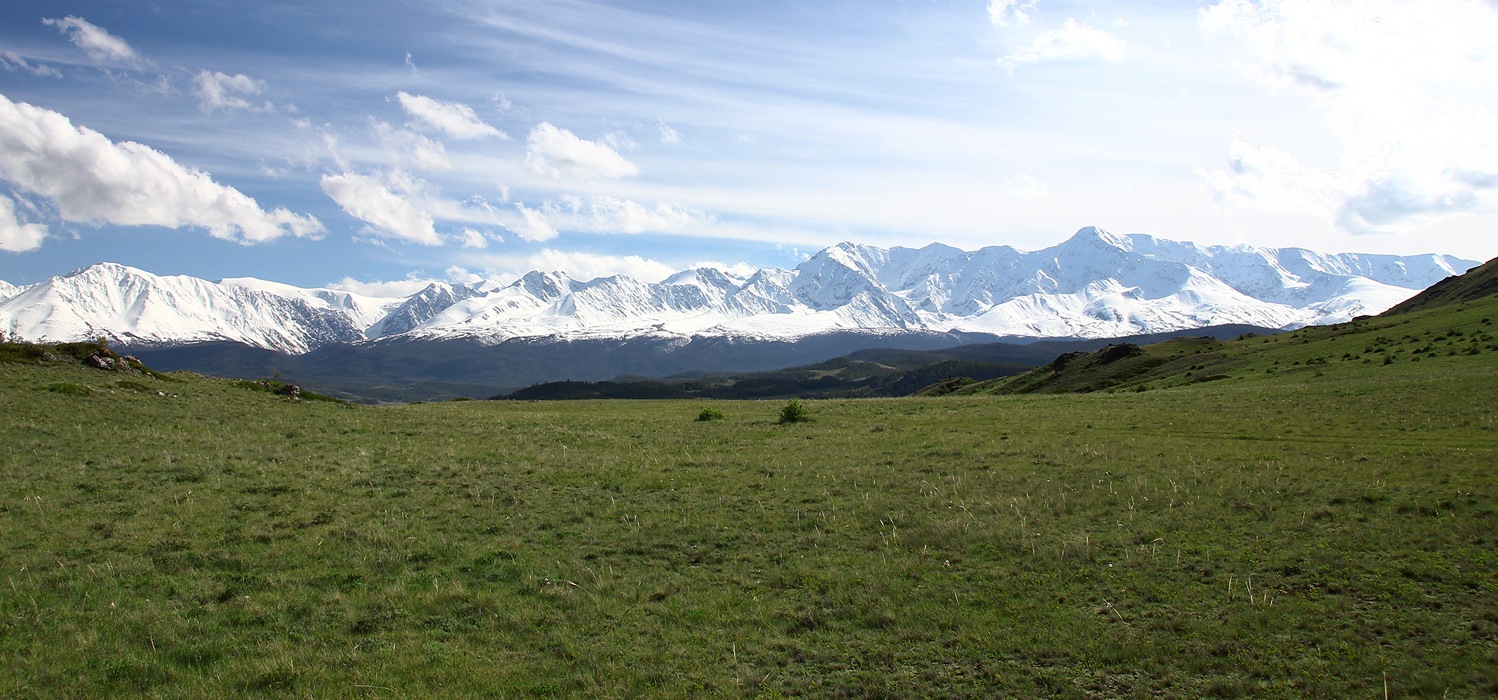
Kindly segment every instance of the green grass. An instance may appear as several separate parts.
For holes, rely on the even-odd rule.
[[[230,381],[99,372],[68,363],[0,364],[0,694],[9,697],[841,696],[874,697],[1382,697],[1491,697],[1498,687],[1498,352],[1446,354],[1428,319],[1343,344],[1368,359],[1393,351],[1393,364],[1340,360],[1292,335],[1268,340],[1278,355],[1216,370],[1233,378],[1196,384],[1163,375],[1142,392],[804,402],[815,422],[778,425],[783,402],[716,402],[725,419],[699,422],[701,402],[452,402],[373,408],[287,398]],[[1451,328],[1484,328],[1480,314]],[[1390,343],[1361,351],[1377,335]]]

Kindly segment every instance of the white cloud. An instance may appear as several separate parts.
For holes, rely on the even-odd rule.
[[[127,42],[78,16],[68,16],[62,19],[48,18],[41,20],[44,24],[55,27],[61,32],[67,34],[72,42],[84,51],[95,63],[102,64],[110,63],[126,65],[134,65],[140,62],[139,56]]]
[[[253,244],[285,236],[314,237],[325,231],[314,217],[297,215],[281,207],[266,213],[252,198],[235,189],[214,182],[208,174],[184,167],[163,153],[134,142],[115,143],[94,130],[74,126],[67,117],[55,112],[0,96],[0,172],[0,177],[24,190],[53,200],[61,219],[94,224],[139,225],[204,228],[215,237]]]
[[[1030,21],[1030,14],[1037,4],[1037,0],[991,0],[988,6],[988,11],[991,22],[998,26],[1005,27],[1026,24]]]
[[[1304,97],[1313,111],[1324,117],[1332,137],[1336,162],[1314,169],[1299,166],[1304,157],[1267,148],[1250,153],[1237,141],[1229,146],[1229,170],[1203,173],[1213,188],[1281,204],[1295,190],[1312,192],[1298,201],[1350,233],[1389,233],[1422,227],[1456,214],[1498,211],[1498,91],[1498,53],[1492,49],[1492,36],[1498,33],[1498,7],[1481,0],[1432,0],[1420,3],[1380,0],[1349,3],[1336,0],[1225,0],[1200,11],[1200,24],[1209,36],[1235,40],[1241,74],[1270,92]]]
[[[1337,215],[1337,225],[1352,233],[1391,233],[1406,227],[1419,227],[1436,221],[1448,215],[1472,211],[1486,204],[1491,208],[1494,191],[1491,184],[1480,190],[1451,183],[1431,182],[1423,183],[1403,178],[1368,180],[1363,190],[1346,199]]]
[[[508,140],[507,134],[479,119],[473,109],[466,105],[454,102],[447,102],[424,96],[410,94],[403,91],[398,93],[397,97],[403,109],[419,124],[442,133],[451,138],[462,140],[468,140],[492,137]]]
[[[1024,200],[1036,200],[1043,199],[1049,194],[1049,185],[1044,181],[1028,175],[1018,174],[1008,179],[1006,183],[1008,194],[1015,199]]]
[[[203,112],[243,110],[264,111],[271,111],[275,108],[268,101],[256,106],[245,98],[261,94],[265,88],[265,83],[242,74],[238,74],[231,76],[221,72],[202,70],[195,78],[199,107]]]
[[[677,203],[661,202],[649,207],[633,201],[620,199],[605,195],[598,195],[585,198],[573,196],[563,198],[573,216],[570,227],[602,233],[620,233],[635,234],[649,232],[674,232],[684,230],[695,224],[707,223],[710,219],[706,214],[689,209]]]
[[[487,248],[489,243],[488,237],[482,232],[472,228],[465,227],[461,230],[462,242],[462,247],[467,248],[480,249]]]
[[[638,145],[630,135],[622,131],[614,131],[604,135],[602,142],[617,151],[628,151],[638,149]]]
[[[1345,3],[1310,0],[1287,2],[1251,0],[1227,0],[1200,10],[1200,25],[1210,35],[1231,35],[1241,40],[1252,56],[1239,67],[1254,79],[1276,88],[1299,87],[1317,91],[1336,88],[1362,69],[1356,65],[1356,45],[1363,42],[1369,31],[1378,32],[1374,7],[1376,0],[1364,5],[1350,6]]]
[[[424,289],[435,280],[411,277],[403,280],[362,282],[350,277],[346,277],[339,281],[325,286],[330,289],[344,291],[371,297],[408,297]]]
[[[425,171],[444,171],[453,169],[453,164],[444,145],[425,136],[405,129],[397,129],[384,122],[373,120],[373,127],[376,137],[392,156],[389,161]]]
[[[559,235],[555,225],[551,222],[545,207],[538,209],[532,209],[521,203],[516,203],[515,207],[522,216],[522,220],[519,224],[507,227],[523,240],[535,242],[554,239]]]
[[[452,265],[447,268],[444,273],[449,281],[457,283],[470,285],[479,283],[484,281],[484,277],[476,273],[472,272],[461,266],[457,265]]]
[[[568,130],[544,122],[531,130],[527,139],[526,164],[537,174],[554,178],[565,176],[580,178],[600,177],[617,178],[637,175],[641,172],[638,167],[621,156],[617,151],[605,144],[580,138]]]
[[[21,71],[41,77],[50,77],[59,78],[63,75],[54,67],[42,64],[31,64],[23,57],[11,51],[0,52],[0,68],[8,72]]]
[[[1043,32],[1031,44],[1000,59],[1000,64],[1012,69],[1017,65],[1051,62],[1089,62],[1093,61],[1116,62],[1123,60],[1127,52],[1124,42],[1105,31],[1084,25],[1073,19],[1067,19],[1061,29]]]
[[[396,177],[394,183],[403,193],[395,192],[379,179],[354,173],[344,173],[337,175],[325,175],[321,180],[321,189],[348,214],[368,224],[371,232],[382,237],[394,238],[431,246],[443,244],[443,240],[435,230],[433,216],[406,198],[415,186]]]
[[[8,197],[0,195],[0,251],[9,252],[24,252],[38,249],[48,233],[44,225],[32,223],[21,223],[15,215],[14,202]]]
[[[488,255],[478,260],[479,264],[497,273],[495,277],[501,280],[512,280],[527,272],[536,270],[564,272],[573,279],[583,281],[617,275],[621,275],[648,282],[659,282],[678,271],[660,262],[634,255],[626,256],[614,256],[550,249],[545,249],[536,253],[525,255]]]
[[[678,130],[667,124],[663,121],[658,121],[657,125],[660,132],[660,142],[663,144],[679,144],[682,140],[682,136]]]
[[[1214,197],[1219,203],[1232,207],[1253,207],[1275,212],[1318,212],[1330,196],[1333,185],[1329,178],[1306,167],[1292,154],[1280,149],[1256,145],[1235,137],[1228,147],[1226,170],[1199,170],[1198,175],[1205,181]]]

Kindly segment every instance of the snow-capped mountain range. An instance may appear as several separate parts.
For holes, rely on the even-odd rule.
[[[1089,226],[1056,246],[1026,253],[1003,245],[969,252],[937,244],[918,249],[874,247],[845,243],[826,248],[791,270],[765,269],[744,277],[710,267],[687,270],[655,283],[619,276],[580,281],[559,272],[531,272],[508,284],[457,285],[438,282],[407,298],[372,297],[331,289],[307,289],[250,278],[209,281],[186,276],[159,276],[118,264],[101,263],[24,288],[0,282],[0,328],[31,341],[66,341],[105,338],[124,345],[173,345],[226,340],[297,355],[325,345],[397,337],[415,340],[466,339],[492,344],[518,338],[555,339],[722,336],[791,339],[836,331],[980,333],[1010,337],[1103,338],[1232,324],[1285,328],[1345,321],[1357,315],[1379,313],[1444,278],[1476,266],[1477,262],[1436,254],[1409,256],[1316,253],[1302,249],[1196,245],[1137,234],[1117,235]]]

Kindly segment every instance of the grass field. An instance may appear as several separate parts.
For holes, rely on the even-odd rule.
[[[811,422],[778,424],[783,402],[458,402],[373,408],[285,398],[244,384],[185,375],[164,380],[68,365],[0,365],[0,694],[8,697],[241,696],[410,698],[431,696],[1070,697],[1493,697],[1498,681],[1498,351],[1414,351],[1437,333],[1468,349],[1498,315],[1477,304],[1454,315],[1413,315],[1406,326],[1339,335],[1348,349],[1277,337],[1285,355],[1244,359],[1221,380],[1109,393],[805,402]],[[1405,351],[1389,364],[1362,350],[1381,335]],[[721,410],[723,420],[697,421],[706,407]]]

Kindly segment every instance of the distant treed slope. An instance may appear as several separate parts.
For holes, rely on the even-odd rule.
[[[621,379],[598,382],[563,381],[540,384],[495,398],[540,400],[662,398],[699,398],[744,399],[795,397],[891,397],[912,395],[931,385],[958,378],[972,382],[1010,376],[1050,361],[1060,353],[1081,354],[1109,343],[1105,340],[1075,340],[1028,343],[982,343],[932,350],[881,348],[863,350],[817,363],[766,372],[740,373],[693,373],[690,377],[650,378],[629,381]],[[1201,334],[1205,339],[1230,337],[1268,330],[1241,326],[1228,326],[1184,332],[1130,337],[1118,342],[1152,342],[1186,333]]]
[[[1103,338],[1231,324],[1281,328],[1336,322],[1381,311],[1475,263],[1447,256],[1329,255],[1298,249],[1195,245],[1136,234],[1121,236],[1089,226],[1056,246],[1028,253],[1004,246],[965,251],[937,244],[916,250],[841,243],[819,252],[792,270],[764,269],[746,277],[706,268],[683,271],[657,283],[617,276],[581,282],[559,272],[531,272],[509,284],[435,284],[408,298],[372,298],[330,289],[306,289],[246,278],[215,283],[188,277],[163,277],[118,265],[101,264],[43,282],[0,301],[0,328],[32,340],[114,339],[138,345],[168,345],[226,340],[289,353],[304,353],[331,345],[397,337],[424,341],[464,339],[492,345],[517,339],[614,340],[645,337],[675,339],[726,337],[787,340],[831,333],[980,333],[998,337]]]

